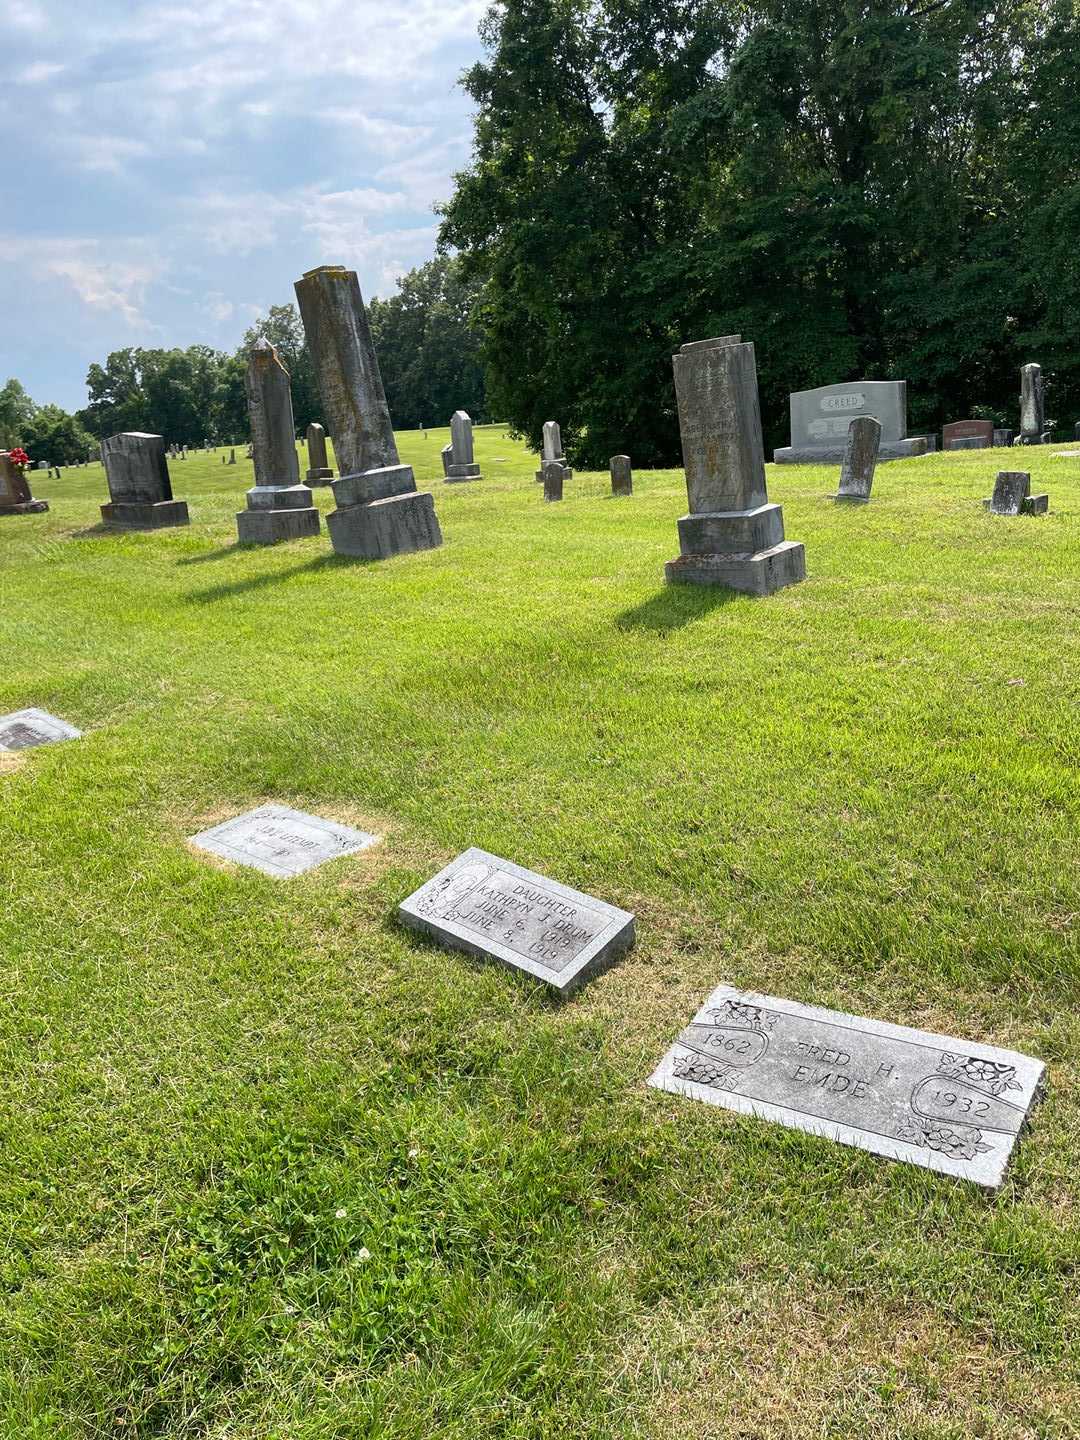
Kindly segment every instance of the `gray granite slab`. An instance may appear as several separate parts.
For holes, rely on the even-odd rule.
[[[361,851],[376,843],[380,837],[281,805],[272,804],[259,807],[191,837],[190,842],[197,847],[239,864],[250,866],[277,878],[293,877],[332,859]]]
[[[994,1189],[1001,1185],[1014,1145],[1044,1084],[1043,1062],[1012,1051],[723,986],[717,987],[648,1080],[651,1086],[781,1124]]]
[[[792,393],[789,397],[791,433],[791,446],[844,444],[850,421],[858,416],[873,415],[882,426],[881,441],[887,445],[907,438],[907,381],[864,381],[823,386],[813,390]]]
[[[634,940],[634,915],[474,847],[462,853],[399,906],[399,917],[407,927],[428,935],[446,946],[493,959],[541,980],[560,993],[568,993],[631,947]]]
[[[27,708],[0,716],[0,751],[14,751],[82,737],[82,732],[60,719],[40,709]]]

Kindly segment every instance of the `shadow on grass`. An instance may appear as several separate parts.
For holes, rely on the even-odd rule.
[[[642,629],[662,632],[678,629],[704,617],[713,610],[742,598],[739,592],[722,586],[701,586],[678,584],[670,584],[649,599],[617,616],[615,620],[615,627],[620,630]]]
[[[335,568],[349,568],[377,563],[363,559],[329,553],[282,571],[254,576],[233,582],[224,583],[194,592],[187,598],[189,604],[208,604],[279,583],[300,574]],[[263,548],[236,545],[235,549]]]
[[[187,566],[205,563],[221,559],[233,555],[241,548],[238,541],[211,551],[188,557],[181,557],[175,562],[179,566]]]

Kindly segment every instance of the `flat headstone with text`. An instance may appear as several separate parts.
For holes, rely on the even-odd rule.
[[[714,991],[648,1080],[653,1087],[761,1118],[995,1189],[1001,1185],[1014,1145],[1043,1086],[1044,1063],[1019,1053],[721,985]]]
[[[444,945],[496,960],[539,979],[564,995],[632,946],[634,939],[634,915],[476,848],[469,848],[399,906],[399,917],[406,926],[435,938]]]
[[[380,837],[280,805],[266,805],[245,813],[190,838],[192,844],[225,859],[255,868],[273,877],[292,877],[332,859],[358,852],[376,843]]]
[[[0,751],[14,751],[82,737],[82,732],[60,719],[36,708],[29,708],[0,716]]]

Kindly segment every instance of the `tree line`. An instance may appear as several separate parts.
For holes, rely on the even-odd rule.
[[[91,364],[87,377],[88,405],[71,416],[55,405],[36,405],[16,378],[0,389],[0,448],[22,445],[32,457],[63,465],[96,454],[100,438],[125,430],[162,434],[169,444],[246,443],[250,434],[244,381],[250,347],[263,335],[274,345],[291,376],[294,417],[299,433],[313,420],[323,420],[315,374],[295,304],[275,305],[249,328],[235,354],[202,345],[169,349],[130,348],[112,352],[102,364]],[[447,425],[455,408],[466,408],[476,421],[487,418],[480,340],[471,320],[477,289],[464,281],[457,261],[442,255],[401,277],[398,292],[387,300],[372,299],[367,309],[392,417],[400,429]]]
[[[670,356],[685,341],[736,332],[755,342],[767,444],[786,443],[788,392],[855,378],[907,378],[910,432],[974,414],[1016,425],[1020,364],[1037,359],[1048,381],[1047,410],[1060,428],[1080,414],[1080,267],[1073,238],[1080,212],[1080,28],[1070,0],[499,0],[481,23],[486,55],[462,79],[475,104],[474,155],[442,213],[440,243],[460,256],[465,280],[480,287],[476,309],[491,406],[536,446],[544,419],[558,417],[571,458],[596,467],[624,449],[639,463],[678,463],[679,448]]]

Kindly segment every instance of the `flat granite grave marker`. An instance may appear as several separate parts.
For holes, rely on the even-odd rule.
[[[331,482],[336,508],[326,521],[336,553],[376,560],[442,546],[442,537],[431,492],[417,492],[412,466],[401,464],[374,346],[356,272],[330,264],[305,273],[294,287],[332,438],[340,476]]]
[[[874,417],[864,416],[851,420],[841,473],[838,492],[833,498],[839,502],[868,503],[870,498],[881,438],[881,426]]]
[[[40,709],[29,708],[0,716],[0,751],[15,751],[82,737],[82,732],[60,719]]]
[[[1044,1084],[1043,1062],[1015,1052],[720,985],[715,989],[649,1078],[650,1086],[838,1141],[887,1158],[901,1160],[994,1189],[1001,1185],[1014,1145]]]
[[[469,848],[398,906],[403,925],[432,937],[445,946],[495,960],[540,979],[562,995],[568,993],[631,947],[634,940],[634,915],[477,848]]]
[[[111,501],[100,507],[103,523],[114,528],[153,529],[189,524],[188,503],[174,499],[166,456],[166,448],[162,436],[143,432],[122,432],[102,439],[101,454]]]
[[[677,520],[681,554],[664,567],[668,582],[723,586],[762,596],[805,579],[804,545],[785,540],[781,506],[768,502],[754,345],[734,336],[689,344],[672,358],[690,513]]]
[[[50,508],[47,501],[34,498],[28,481],[22,467],[11,459],[11,452],[3,449],[0,453],[0,515],[26,514],[47,512]]]
[[[255,485],[246,492],[247,509],[237,515],[239,543],[269,544],[320,534],[320,516],[308,485],[300,483],[289,373],[281,362],[275,348],[263,337],[250,350],[245,382],[251,427]]]
[[[992,420],[968,420],[952,422],[943,426],[942,434],[943,440],[943,449],[947,451],[956,448],[991,448],[994,442],[994,428]],[[974,442],[960,446],[959,441]]]
[[[1042,514],[1048,511],[1048,494],[1030,495],[1030,476],[1028,472],[1000,471],[997,476],[993,495],[983,501],[984,507],[994,514],[1012,516],[1023,514]]]
[[[332,859],[361,851],[376,843],[380,837],[280,805],[272,804],[259,807],[191,837],[190,843],[222,858],[255,868],[273,877],[288,878],[304,872]]]
[[[926,453],[925,437],[907,437],[907,381],[859,381],[832,385],[789,395],[791,444],[774,450],[773,458],[776,463],[826,463],[842,461],[850,422],[858,416],[873,416],[882,426],[879,460],[884,461]]]

